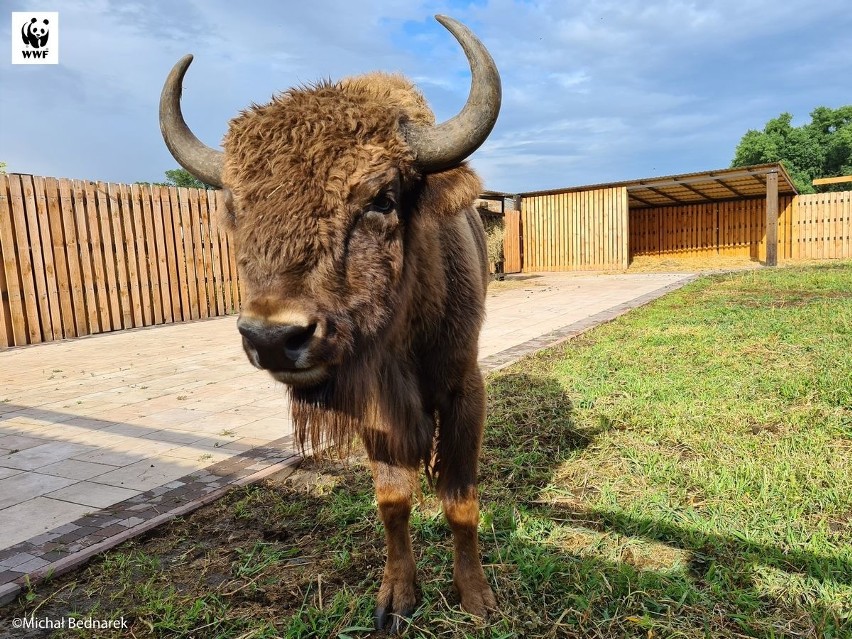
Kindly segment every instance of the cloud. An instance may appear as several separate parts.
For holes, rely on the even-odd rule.
[[[161,83],[174,62],[187,51],[197,55],[185,81],[184,110],[196,134],[211,145],[221,139],[230,117],[252,102],[266,102],[272,94],[294,85],[381,69],[402,71],[416,80],[441,120],[453,116],[465,101],[469,84],[468,66],[456,42],[431,16],[445,12],[469,24],[490,49],[503,75],[504,106],[492,136],[471,159],[489,188],[512,192],[717,168],[728,164],[741,134],[786,110],[803,119],[815,106],[850,103],[843,78],[852,66],[848,36],[852,23],[845,1],[771,3],[749,0],[702,3],[679,0],[599,2],[492,0],[470,3],[457,0],[335,0],[306,3],[213,0],[153,1],[64,0],[60,9],[62,60],[57,67],[16,67],[0,63],[0,154],[11,170],[40,174],[120,181],[155,180],[175,164],[161,143],[156,114]],[[42,4],[13,2],[10,10],[40,9]],[[0,23],[0,38],[10,37],[7,23]]]

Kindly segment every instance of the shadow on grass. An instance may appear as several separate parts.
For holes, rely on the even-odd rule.
[[[559,471],[593,445],[606,429],[582,430],[575,425],[573,404],[558,382],[547,377],[507,372],[489,377],[489,418],[481,466],[482,519],[481,538],[484,562],[500,606],[486,627],[460,612],[452,592],[452,540],[435,498],[427,492],[411,520],[422,602],[412,620],[409,637],[705,637],[780,636],[843,637],[852,629],[850,619],[820,597],[798,598],[782,587],[772,592],[758,575],[762,566],[810,583],[812,587],[852,584],[852,567],[843,560],[749,541],[743,533],[710,536],[685,523],[636,516],[583,505],[597,496],[579,485],[570,506],[546,502],[541,495]],[[369,637],[373,602],[384,565],[383,535],[376,516],[371,477],[366,464],[356,461],[307,461],[298,473],[234,491],[221,501],[98,558],[85,571],[44,585],[3,612],[6,619],[27,614],[60,617],[70,613],[129,618],[134,636],[273,637]],[[88,631],[87,637],[113,635]]]
[[[651,631],[664,635],[684,632],[684,636],[846,636],[852,629],[852,565],[845,556],[814,553],[791,547],[754,542],[750,537],[762,531],[731,529],[731,535],[710,534],[689,523],[689,513],[673,513],[667,518],[644,517],[609,508],[589,506],[599,501],[595,490],[581,482],[569,486],[557,476],[612,426],[578,427],[570,398],[555,378],[508,371],[489,379],[489,425],[481,469],[485,539],[491,525],[491,544],[484,543],[500,584],[502,570],[521,578],[502,583],[504,610],[514,610],[504,621],[516,633],[524,622],[523,636],[631,636]],[[561,503],[542,494],[555,481],[567,499]]]

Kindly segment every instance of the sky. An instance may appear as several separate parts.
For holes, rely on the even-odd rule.
[[[170,67],[185,53],[196,54],[184,83],[183,112],[194,133],[207,144],[218,147],[230,118],[252,103],[262,103],[289,87],[377,70],[400,71],[418,83],[440,121],[452,117],[465,102],[470,80],[466,59],[452,36],[432,18],[445,13],[467,24],[488,47],[501,73],[503,92],[502,112],[490,138],[470,159],[488,189],[511,193],[711,170],[729,166],[741,136],[783,112],[792,112],[794,125],[804,124],[815,107],[852,104],[852,17],[847,0],[594,1],[476,0],[311,0],[143,0],[1,0],[0,42],[11,42],[11,11],[59,11],[60,62],[56,65],[12,65],[7,43],[0,59],[0,157],[9,172],[118,182],[161,181],[165,170],[177,167],[161,139],[157,116],[159,94]]]

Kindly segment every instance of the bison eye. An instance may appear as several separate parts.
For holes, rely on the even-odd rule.
[[[375,211],[381,213],[389,213],[395,209],[395,201],[386,193],[382,193],[375,197],[369,207],[369,211]]]

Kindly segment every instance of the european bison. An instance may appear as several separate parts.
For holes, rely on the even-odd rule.
[[[375,625],[397,630],[416,605],[416,577],[408,521],[421,465],[434,482],[454,537],[454,583],[465,611],[482,617],[496,603],[480,563],[477,533],[479,510],[476,480],[485,409],[484,387],[476,359],[488,276],[484,230],[472,203],[482,189],[479,178],[463,161],[484,142],[496,122],[501,100],[500,76],[488,51],[466,26],[445,16],[436,16],[463,47],[473,73],[469,99],[460,113],[438,126],[422,94],[403,76],[377,73],[287,90],[264,105],[253,105],[231,120],[221,152],[203,145],[187,127],[180,110],[181,83],[193,56],[182,57],[168,76],[160,100],[160,124],[165,141],[175,160],[203,182],[223,188],[245,296],[237,325],[249,360],[288,386],[296,432],[302,444],[345,443],[354,435],[361,437],[371,462],[379,510],[386,532],[387,560],[375,610]]]

